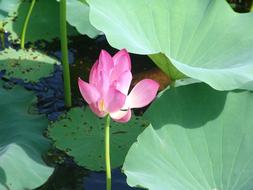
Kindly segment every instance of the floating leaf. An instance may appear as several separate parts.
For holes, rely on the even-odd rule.
[[[140,54],[151,54],[164,53],[178,70],[189,77],[203,81],[210,85],[214,88],[220,90],[227,90],[239,88],[244,84],[253,80],[253,34],[253,27],[252,23],[253,17],[253,13],[243,14],[235,13],[227,3],[223,0],[194,0],[190,1],[182,0],[181,1],[175,0],[127,0],[87,0],[90,6],[90,19],[92,24],[99,30],[104,32],[110,44],[118,49],[127,48],[129,52]],[[161,68],[165,66],[158,63]]]
[[[78,31],[78,32],[82,34],[86,34],[91,38],[93,38],[99,35],[100,31],[99,31],[94,27],[91,24],[89,20],[89,7],[87,3],[82,2],[79,0],[67,0],[67,21],[68,21],[70,25],[75,26]]]
[[[0,0],[0,21],[4,20],[5,18],[9,16],[10,13],[16,10],[20,2],[20,0]]]
[[[17,51],[13,49],[4,49],[6,50],[0,52],[0,70],[6,70],[6,74],[5,77],[10,78],[17,78],[22,79],[27,82],[37,82],[41,77],[45,77],[50,75],[54,70],[54,64],[60,64],[57,60],[36,51],[28,50],[19,50]]]
[[[34,42],[41,39],[50,41],[52,39],[60,36],[59,12],[59,3],[54,0],[36,0],[36,2],[31,15],[28,25],[26,36],[26,41]],[[12,13],[10,17],[9,17],[5,26],[5,30],[11,33],[10,37],[12,40],[16,40],[20,38],[22,31],[25,19],[30,6],[31,2],[30,0],[23,0],[16,11]],[[71,27],[69,27],[68,34],[71,35],[76,34],[76,31]]]
[[[98,117],[91,112],[88,108],[84,110],[81,108],[74,108],[69,111],[65,117],[54,123],[52,125],[49,129],[49,135],[55,142],[55,146],[60,149],[65,151],[69,155],[74,157],[74,159],[79,165],[83,166],[88,169],[98,171],[104,170],[104,132],[105,120]],[[123,124],[112,122],[110,131],[111,133],[111,164],[113,169],[122,165],[126,154],[128,150],[131,145],[136,139],[138,135],[142,132],[147,123],[142,120],[138,117],[133,117],[130,122]]]
[[[151,124],[138,138],[138,142],[131,147],[127,155],[124,165],[124,171],[128,178],[128,184],[132,186],[140,185],[151,190],[162,190],[166,189],[177,190],[251,190],[253,186],[253,164],[252,160],[253,151],[252,147],[253,141],[253,129],[252,125],[253,121],[252,117],[253,111],[253,94],[247,91],[233,92],[222,92],[216,91],[207,86],[202,83],[184,86],[167,90],[153,104],[145,114],[145,117],[151,119]]]
[[[33,189],[43,184],[53,172],[53,168],[47,166],[42,159],[42,155],[49,147],[49,142],[44,138],[42,134],[48,123],[47,119],[41,116],[35,115],[31,115],[29,112],[29,106],[31,106],[31,101],[35,98],[33,94],[24,90],[23,88],[17,87],[11,90],[6,90],[0,87],[0,109],[1,107],[0,116],[0,189],[9,189],[14,190],[29,189]],[[2,81],[0,84],[2,87]]]

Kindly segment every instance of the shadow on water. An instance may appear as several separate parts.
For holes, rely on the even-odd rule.
[[[226,92],[218,94],[214,93],[212,97],[208,97],[206,94],[202,94],[199,88],[208,88],[204,91],[209,91],[208,87],[200,87],[197,85],[191,92],[191,99],[188,92],[184,92],[184,88],[171,92],[170,96],[171,104],[168,105],[167,109],[158,113],[166,115],[165,117],[172,122],[176,122],[175,118],[179,116],[182,117],[181,124],[183,126],[198,127],[204,123],[201,123],[215,118],[220,111],[222,111],[226,97]],[[77,78],[81,76],[84,80],[88,80],[88,74],[92,65],[98,57],[100,50],[104,49],[113,55],[117,50],[111,47],[106,41],[105,37],[101,36],[95,40],[90,39],[83,36],[70,37],[69,54],[71,71],[72,85],[74,104],[77,105],[83,104],[77,86]],[[53,174],[45,184],[36,190],[102,190],[105,188],[105,172],[92,172],[78,166],[68,157],[64,156],[62,163],[50,163],[56,165],[56,168]],[[49,120],[55,120],[64,110],[62,72],[60,68],[56,66],[54,75],[40,80],[37,84],[31,84],[18,80],[16,82],[35,92],[38,98],[38,108],[39,112],[47,115]],[[155,67],[149,58],[145,56],[131,54],[131,58],[133,66],[133,73],[135,74],[142,71],[147,71]],[[60,58],[61,57],[59,40],[56,40],[52,43],[48,43],[44,41],[40,41],[36,44],[42,51],[46,52],[50,55]],[[113,183],[113,188],[123,190],[135,190],[126,184],[126,179],[119,169],[115,169],[112,173]],[[183,100],[182,104],[187,105],[187,102],[194,101],[199,102],[193,107],[186,107],[188,114],[191,110],[191,115],[185,115],[184,112],[179,112],[179,115],[171,114],[171,118],[167,118],[167,112],[172,108],[174,109],[178,107],[176,101],[181,96]],[[215,113],[215,115],[202,114],[203,106],[207,101],[214,101],[214,105],[209,109],[214,109],[211,113]],[[2,168],[0,168],[0,184],[6,184],[6,177]],[[245,8],[246,4],[242,5],[235,0],[227,0],[231,3],[237,3],[235,8],[239,10],[241,5]],[[198,116],[204,119],[197,121],[189,119],[195,115],[200,115]],[[6,33],[5,38],[5,46],[9,47]],[[161,100],[159,104],[167,104],[166,100]],[[20,46],[11,44],[16,49]],[[0,72],[0,79],[3,74],[4,73]],[[26,47],[33,45],[28,43]],[[153,122],[160,122],[158,119]],[[248,3],[246,7],[250,7]],[[55,156],[59,156],[57,153]],[[188,123],[183,122],[188,121]]]
[[[36,190],[92,190],[97,189],[102,190],[105,186],[105,172],[92,172],[78,166],[67,156],[63,153],[59,153],[59,151],[55,151],[55,157],[62,157],[61,163],[52,160],[47,164],[55,166],[56,168],[53,174],[45,184]],[[74,93],[73,98],[74,105],[81,105],[84,103],[77,89],[77,79],[80,75],[85,80],[87,80],[90,69],[92,65],[98,57],[101,49],[104,49],[113,55],[117,50],[109,46],[104,36],[102,36],[94,41],[86,37],[83,36],[79,37],[73,37],[70,41],[69,51],[71,66],[70,64],[72,83]],[[37,108],[39,113],[46,114],[49,120],[52,121],[56,120],[61,113],[66,110],[64,107],[63,84],[61,67],[56,66],[53,75],[39,80],[39,82],[31,84],[18,79],[9,81],[6,85],[11,87],[13,82],[23,86],[29,90],[34,91],[38,99]],[[153,63],[145,56],[131,55],[131,58],[133,66],[133,70],[135,73],[148,70],[154,67]],[[129,187],[126,183],[126,176],[118,169],[112,170],[113,183],[113,188],[117,189],[126,190],[137,189]],[[61,54],[59,50],[59,41],[55,39],[54,43],[48,44],[47,42],[39,41],[37,45],[41,50],[46,52],[50,55],[60,58]],[[27,47],[35,44],[26,44]],[[25,151],[30,155],[29,150]],[[47,155],[45,160],[49,160]],[[4,185],[4,180],[0,182]]]
[[[78,166],[73,163],[65,163],[57,166],[54,173],[47,182],[41,187],[35,190],[105,190],[106,185],[105,182],[105,172],[92,172]],[[125,175],[121,172],[119,168],[112,170],[112,189],[129,190],[138,190],[137,188],[133,188],[129,187],[126,183],[126,179]]]
[[[102,48],[105,49],[112,55],[118,51],[110,46],[107,42],[104,36],[102,36],[95,41],[83,36],[81,37],[73,37],[70,39],[69,52],[71,60],[70,59],[71,65],[70,64],[71,73],[73,97],[74,105],[81,105],[84,103],[79,93],[76,81],[79,76],[86,80],[88,79],[88,75],[91,67],[97,58]],[[62,164],[57,164],[55,172],[45,184],[36,190],[93,190],[97,189],[101,190],[105,188],[105,172],[92,172],[76,165],[69,157],[64,154],[62,154],[64,158]],[[56,120],[60,113],[63,111],[62,106],[64,105],[63,98],[63,89],[63,83],[61,75],[62,74],[60,69],[56,67],[55,73],[53,76],[41,79],[38,86],[26,84],[29,89],[37,91],[39,98],[38,107],[40,113],[47,113],[49,120]],[[138,72],[148,70],[155,67],[149,58],[145,56],[131,55],[131,58],[133,66],[133,71]],[[129,190],[136,190],[138,189],[129,187],[126,183],[126,176],[118,169],[112,170],[112,179],[113,177],[112,185],[114,189]],[[60,58],[61,54],[59,50],[59,43],[57,40],[52,44],[48,44],[46,50],[51,50],[47,53]],[[47,91],[41,91],[41,88],[47,89]],[[56,98],[55,94],[59,94]],[[58,156],[56,152],[56,157]],[[52,103],[57,102],[59,103]]]

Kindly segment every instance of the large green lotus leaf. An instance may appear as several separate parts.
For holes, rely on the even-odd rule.
[[[43,184],[53,172],[53,168],[47,166],[42,159],[42,155],[49,147],[49,142],[42,135],[45,128],[47,127],[48,123],[47,119],[41,116],[29,114],[32,101],[36,96],[20,87],[16,87],[11,90],[6,90],[2,88],[2,83],[0,80],[0,109],[0,152],[0,190],[10,189],[13,190],[33,189]]]
[[[4,49],[6,50],[0,52],[0,70],[6,70],[6,74],[5,77],[10,78],[17,78],[22,79],[26,82],[37,82],[41,77],[45,77],[50,75],[54,70],[54,64],[60,64],[57,60],[50,57],[39,52],[30,50],[19,50],[17,51],[13,49]]]
[[[137,143],[133,144],[128,153],[123,167],[128,179],[128,184],[132,186],[140,185],[151,190],[225,190],[251,190],[253,186],[253,151],[252,147],[253,141],[253,94],[247,91],[229,92],[222,92],[216,91],[201,83],[170,89],[163,93],[154,103],[145,114],[145,117],[150,119],[152,125],[145,129],[143,133],[138,137]]]
[[[160,52],[165,54],[179,71],[192,78],[198,79],[207,83],[216,89],[225,90],[240,88],[243,84],[253,80],[253,53],[253,27],[252,23],[253,17],[253,13],[243,14],[235,13],[224,0],[137,0],[106,0],[87,0],[90,6],[90,19],[92,24],[99,30],[104,32],[110,44],[118,49],[127,48],[130,52],[140,54],[155,54]]]
[[[20,2],[20,0],[0,0],[0,21],[4,20],[5,18],[9,16],[9,13],[15,11]]]
[[[94,38],[95,37],[101,32],[92,26],[89,20],[89,8],[88,4],[79,0],[67,0],[67,21],[68,21],[70,25],[75,26],[79,33],[83,34],[87,34],[90,38]]]
[[[53,0],[37,0],[34,7],[29,21],[27,30],[26,35],[26,41],[33,42],[39,40],[52,40],[52,39],[60,36],[59,10],[60,10],[58,1]],[[7,22],[4,29],[11,33],[10,37],[12,40],[16,40],[20,38],[27,13],[31,4],[31,0],[23,0],[16,11],[12,13]],[[69,27],[68,34],[71,35],[76,34],[76,31],[71,27]]]
[[[99,118],[95,115],[87,108],[84,110],[81,108],[73,108],[62,118],[58,121],[52,124],[48,131],[50,136],[54,141],[55,146],[60,149],[64,151],[69,155],[74,157],[74,159],[79,165],[83,166],[88,169],[98,171],[104,170],[105,161],[104,160],[104,133],[105,119]],[[111,142],[111,167],[114,168],[118,167],[122,165],[127,152],[134,141],[136,141],[137,137],[144,129],[148,124],[144,121],[137,117],[133,117],[128,123],[122,124],[114,122],[111,122],[110,134]]]

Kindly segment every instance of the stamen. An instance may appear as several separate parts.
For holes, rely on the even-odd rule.
[[[100,111],[105,111],[104,108],[105,110],[104,102],[103,98],[101,101],[100,99],[98,106]]]

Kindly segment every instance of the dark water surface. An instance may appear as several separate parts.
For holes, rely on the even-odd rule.
[[[56,168],[53,174],[45,184],[36,190],[101,190],[105,189],[105,172],[93,172],[79,166],[74,163],[73,160],[64,153],[52,147],[52,149],[44,156],[47,163],[48,163]],[[102,48],[113,54],[117,51],[108,45],[104,36],[102,36],[95,40],[90,39],[82,36],[83,37],[73,37],[71,40],[69,50],[69,58],[71,74],[73,95],[73,102],[74,106],[80,106],[85,104],[81,97],[77,88],[77,79],[80,75],[84,80],[88,78],[90,68],[97,58]],[[5,88],[11,88],[15,83],[23,86],[27,89],[35,92],[38,99],[37,108],[37,112],[41,114],[45,114],[50,121],[55,121],[66,109],[64,106],[64,100],[63,85],[62,70],[61,66],[56,65],[54,72],[51,76],[39,79],[41,80],[35,84],[27,83],[19,79],[6,80]],[[53,43],[49,43],[41,41],[34,44],[26,44],[26,47],[34,45],[42,51],[50,55],[59,59],[61,58],[60,45],[59,40],[55,40]],[[112,188],[120,190],[137,190],[137,188],[132,188],[127,185],[126,180],[126,176],[122,173],[120,168],[112,170]],[[131,55],[133,66],[133,71],[136,72],[142,71],[154,67],[151,61],[145,56]],[[18,49],[18,45],[9,43],[7,38],[8,34],[5,35],[5,47],[11,47]],[[4,71],[0,71],[0,78],[4,77]],[[0,50],[3,48],[0,44]]]
[[[105,190],[105,172],[93,172],[76,165],[69,157],[62,152],[53,148],[49,152],[45,159],[50,165],[54,165],[55,169],[54,173],[45,184],[36,190]],[[75,106],[80,106],[84,104],[77,87],[77,78],[80,77],[87,81],[90,68],[97,58],[101,49],[105,49],[113,55],[117,50],[109,46],[104,36],[101,36],[94,40],[88,38],[83,36],[71,37],[69,45],[69,58],[72,82],[73,102]],[[14,83],[18,83],[26,88],[35,92],[38,98],[37,111],[41,114],[45,114],[51,122],[52,121],[56,120],[60,114],[67,110],[64,105],[62,70],[60,66],[55,66],[55,72],[50,76],[42,79],[36,84],[25,83],[21,80],[15,79],[6,82],[6,88],[11,87]],[[38,49],[46,53],[59,59],[61,58],[60,45],[59,40],[54,40],[52,44],[44,41],[35,42],[35,44],[27,43],[26,47],[34,46]],[[139,72],[148,70],[154,67],[153,63],[145,56],[140,56],[131,54],[132,66],[134,74]],[[137,188],[132,188],[127,185],[125,175],[121,172],[120,168],[112,170],[112,189],[117,190],[137,190]],[[252,2],[251,0],[228,0],[228,2],[232,3],[235,10],[239,12],[248,12]],[[19,45],[9,43],[7,38],[9,34],[5,34],[5,47],[11,47],[18,49]],[[0,71],[0,79],[4,75],[4,71]],[[0,52],[2,49],[2,45],[0,42]]]

